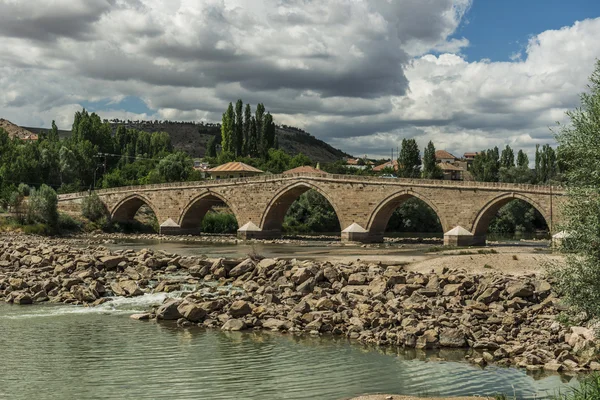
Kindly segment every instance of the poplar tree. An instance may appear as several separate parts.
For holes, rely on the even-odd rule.
[[[423,178],[430,179],[443,179],[443,173],[436,161],[435,153],[436,151],[435,147],[432,141],[430,141],[427,146],[424,150],[423,157]]]
[[[529,167],[529,163],[528,156],[522,151],[524,150],[519,150],[517,157],[517,166],[523,168],[527,168]]]
[[[243,134],[243,155],[247,157],[250,153],[249,145],[250,137],[251,120],[252,118],[251,112],[251,108],[250,104],[246,104],[244,115]]]
[[[222,151],[225,153],[233,153],[235,149],[234,148],[233,138],[234,132],[235,119],[235,115],[232,103],[230,103],[225,113],[223,114],[221,127],[222,143]]]
[[[500,167],[509,168],[513,167],[515,166],[514,153],[512,149],[508,144],[502,152],[500,160]]]
[[[265,108],[263,104],[259,103],[256,108],[255,114],[255,118],[257,133],[257,151],[262,151],[263,147],[264,147],[262,142],[263,124],[264,120]]]
[[[235,128],[234,133],[235,131],[234,147],[236,156],[243,156],[243,145],[244,141],[243,136],[244,121],[243,106],[243,101],[239,98],[236,103],[235,110]]]
[[[415,139],[403,139],[399,156],[398,161],[399,176],[409,178],[415,178],[420,176],[420,168],[421,162],[419,149]]]
[[[250,123],[250,128],[248,148],[249,156],[254,157],[258,156],[258,134],[256,120],[254,116],[252,116]]]
[[[264,117],[262,125],[261,146],[262,157],[267,157],[269,149],[274,148],[275,142],[275,126],[272,115],[268,112]]]

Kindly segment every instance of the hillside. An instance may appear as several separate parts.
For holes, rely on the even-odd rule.
[[[0,128],[6,131],[10,138],[18,137],[18,138],[26,140],[29,139],[36,138],[35,132],[33,132],[27,129],[14,124],[8,120],[0,118]]]
[[[219,125],[210,123],[206,124],[200,124],[185,122],[153,121],[109,121],[115,131],[120,124],[128,128],[149,132],[168,132],[175,148],[186,152],[193,157],[203,157],[206,151],[206,147],[210,138],[221,134]],[[285,126],[278,126],[276,130],[278,135],[279,147],[287,153],[293,155],[301,153],[307,156],[316,162],[331,162],[350,156],[342,151],[333,147],[321,140],[300,129],[283,125]],[[39,128],[26,128],[37,134],[45,129]],[[70,131],[58,131],[61,137],[68,135]]]

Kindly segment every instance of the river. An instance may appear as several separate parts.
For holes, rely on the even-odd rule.
[[[135,321],[128,318],[131,313],[147,310],[150,305],[161,302],[164,294],[128,299],[120,298],[96,308],[55,305],[15,306],[0,303],[0,399],[244,399],[341,399],[364,393],[385,392],[402,394],[447,396],[476,394],[515,393],[519,399],[543,399],[568,382],[569,378],[552,375],[535,379],[521,370],[511,368],[489,367],[482,369],[461,361],[463,354],[459,351],[444,351],[426,354],[390,348],[368,348],[341,338],[300,336],[272,333],[227,333],[199,328],[181,329],[172,324]],[[453,361],[433,361],[440,357]]]

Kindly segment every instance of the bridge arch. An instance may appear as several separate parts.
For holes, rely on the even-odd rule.
[[[117,203],[110,212],[111,220],[118,222],[124,222],[133,221],[138,210],[144,205],[145,205],[152,209],[157,218],[159,217],[155,207],[147,197],[140,194],[133,194],[126,197]]]
[[[212,191],[207,191],[196,196],[190,200],[184,208],[179,218],[178,223],[183,231],[191,233],[199,233],[202,222],[206,214],[214,205],[223,204],[229,208],[235,217],[239,225],[240,221],[237,212],[226,198],[219,194]]]
[[[304,193],[312,189],[324,197],[333,208],[337,217],[341,229],[345,228],[340,217],[342,216],[337,205],[327,193],[318,186],[310,182],[304,181],[300,181],[287,186],[276,193],[268,203],[262,215],[260,226],[264,232],[272,232],[274,236],[280,234],[286,213],[294,201],[300,197]]]
[[[485,240],[489,225],[500,209],[507,204],[514,200],[522,200],[535,208],[543,217],[550,231],[552,230],[552,218],[540,204],[528,196],[518,193],[505,193],[494,198],[486,203],[482,209],[478,213],[471,228],[471,231],[474,236],[474,244],[485,244]]]
[[[446,218],[433,201],[421,194],[412,190],[402,190],[388,196],[379,203],[371,213],[369,217],[366,229],[369,233],[372,240],[382,240],[389,221],[394,211],[406,201],[412,198],[416,198],[423,202],[431,208],[437,216],[444,232],[446,232],[450,229],[446,221]]]

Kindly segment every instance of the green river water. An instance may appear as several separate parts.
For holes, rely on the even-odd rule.
[[[462,352],[442,351],[428,354],[391,348],[368,348],[341,338],[300,336],[264,332],[230,333],[198,328],[182,329],[172,324],[136,321],[127,318],[132,313],[142,311],[164,299],[162,294],[129,299],[120,298],[96,308],[68,306],[16,306],[0,304],[0,399],[297,399],[342,399],[363,393],[386,392],[402,394],[447,396],[477,394],[516,393],[519,399],[542,399],[574,379],[554,375],[533,377],[518,369],[494,367],[481,369],[462,361]],[[432,361],[440,358],[457,361]]]

